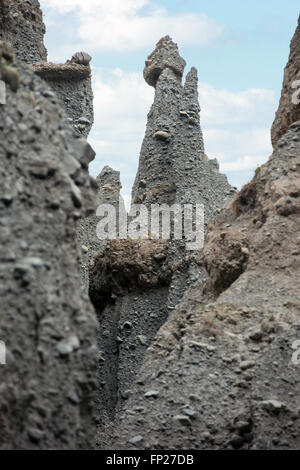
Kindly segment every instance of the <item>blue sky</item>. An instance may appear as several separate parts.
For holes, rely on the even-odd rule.
[[[50,61],[65,62],[76,51],[85,50],[93,56],[93,83],[95,99],[95,123],[89,139],[98,154],[89,168],[93,176],[97,176],[105,164],[120,170],[124,196],[128,199],[137,167],[140,148],[145,129],[147,113],[152,103],[154,90],[145,83],[142,76],[144,61],[162,35],[170,34],[179,46],[180,52],[187,62],[186,72],[192,66],[197,66],[199,77],[199,94],[201,110],[201,124],[204,134],[206,153],[211,158],[217,157],[222,171],[226,173],[231,184],[239,187],[251,178],[256,167],[267,160],[272,151],[270,140],[270,129],[279,100],[284,69],[289,53],[289,44],[295,30],[300,10],[299,1],[255,0],[241,2],[237,0],[67,0],[40,0],[47,29],[46,42]]]

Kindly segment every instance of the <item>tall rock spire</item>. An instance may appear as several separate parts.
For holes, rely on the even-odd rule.
[[[200,108],[198,100],[198,83],[197,70],[193,67],[187,74],[184,85],[182,85],[182,77],[186,63],[179,53],[178,47],[169,36],[165,36],[157,44],[155,49],[148,57],[143,73],[146,82],[151,86],[155,87],[155,95],[154,102],[148,115],[146,132],[141,149],[138,170],[132,192],[132,200],[134,204],[142,203],[148,206],[156,203],[165,204],[203,203],[205,207],[205,215],[208,220],[214,216],[218,208],[224,205],[224,196],[232,194],[232,190],[225,176],[219,173],[217,161],[213,160],[207,160],[204,151],[203,137],[200,125]]]
[[[174,171],[180,157],[179,152],[180,133],[178,130],[183,119],[185,96],[184,89],[181,82],[186,62],[180,55],[177,46],[167,35],[158,42],[154,51],[148,56],[143,74],[146,82],[150,85],[155,87],[155,99],[148,116],[147,128],[140,155],[139,167],[132,194],[132,199],[134,203],[150,204],[155,203],[173,203],[176,199],[176,171]],[[199,104],[195,98],[196,117],[191,125],[197,125],[198,135],[199,151],[203,150],[202,136],[199,125]],[[185,114],[187,126],[191,124],[192,117]]]
[[[102,357],[100,372],[102,379],[99,395],[99,413],[101,425],[99,432],[100,448],[108,448],[113,428],[117,429],[124,404],[129,397],[134,384],[135,375],[142,363],[146,349],[190,285],[197,280],[203,284],[207,275],[201,259],[201,243],[191,252],[186,246],[189,234],[184,234],[183,240],[173,237],[172,231],[174,224],[166,240],[156,240],[157,227],[150,227],[151,239],[137,239],[113,240],[104,251],[97,256],[89,272],[90,287],[89,292],[100,319],[99,341]],[[193,67],[186,77],[184,86],[181,81],[186,63],[180,56],[177,46],[168,35],[159,41],[153,53],[148,57],[144,71],[144,77],[147,83],[155,88],[154,102],[148,115],[147,127],[140,154],[139,167],[132,193],[132,204],[144,204],[149,210],[153,204],[166,214],[173,204],[181,209],[184,204],[192,205],[203,204],[206,224],[234,193],[225,176],[220,174],[216,160],[208,160],[204,153],[203,137],[200,126],[197,71]],[[199,230],[199,239],[203,233],[202,223]]]

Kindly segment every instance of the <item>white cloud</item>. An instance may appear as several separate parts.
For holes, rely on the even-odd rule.
[[[113,70],[100,68],[93,68],[93,86],[94,98],[95,118],[104,129],[112,136],[117,137],[121,135],[125,138],[130,136],[132,133],[136,134],[138,126],[137,124],[142,118],[143,124],[146,118],[145,113],[145,109],[150,107],[153,100],[154,90],[145,83],[141,74],[134,72],[125,72],[118,68]]]
[[[104,165],[109,165],[121,172],[122,183],[124,188],[122,192],[128,199],[133,181],[137,169],[140,147],[145,131],[147,114],[153,101],[154,89],[148,86],[140,73],[132,72],[125,72],[120,69],[113,69],[93,68],[93,75],[94,106],[95,114],[95,123],[90,135],[89,140],[98,154],[90,166],[91,173],[95,176],[99,174]]]
[[[212,127],[205,128],[203,129],[206,152],[209,157],[216,157],[220,163],[220,169],[224,172],[235,172],[255,169],[259,165],[265,162],[272,151],[270,136],[270,128],[266,127],[257,128],[250,118],[247,123],[247,129],[244,129],[236,120],[235,125],[229,124],[227,129],[220,127],[216,128]],[[270,112],[270,117],[274,114]]]
[[[78,42],[92,53],[98,51],[113,51],[120,52],[136,50],[146,48],[152,48],[159,38],[167,34],[171,35],[177,41],[187,45],[191,44],[199,46],[211,45],[221,38],[225,27],[203,13],[193,13],[169,14],[167,9],[149,0],[40,0],[45,11],[60,14],[75,13],[78,23],[77,37],[73,42]]]
[[[233,124],[249,123],[249,121],[264,122],[269,115],[270,108],[273,109],[274,101],[274,93],[272,90],[260,89],[251,89],[244,91],[239,91],[235,92],[222,89],[218,90],[208,83],[199,83],[199,95],[202,112],[202,118],[206,126],[213,126]]]
[[[270,136],[270,129],[276,107],[275,95],[272,90],[262,89],[252,89],[236,92],[223,89],[216,90],[212,85],[205,83],[199,83],[199,95],[201,107],[201,120],[206,152],[209,157],[215,157],[219,160],[221,172],[244,172],[245,178],[249,178],[249,170],[253,170],[259,165],[265,162],[272,151]],[[241,173],[240,184],[246,183]]]
[[[225,162],[221,162],[220,165],[220,170],[223,172],[232,172],[249,170],[253,170],[254,169],[258,166],[266,162],[268,156],[264,155],[246,155],[241,158],[240,158],[235,161]]]

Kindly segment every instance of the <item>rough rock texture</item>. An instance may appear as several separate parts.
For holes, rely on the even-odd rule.
[[[114,239],[109,244],[106,250],[97,256],[91,268],[90,296],[99,313],[103,310],[108,303],[115,303],[116,298],[134,290],[143,290],[166,285],[170,283],[172,271],[170,266],[165,263],[167,256],[167,250],[168,244],[163,240],[150,240]]]
[[[85,64],[80,64],[72,61],[68,61],[64,64],[42,63],[37,64],[34,69],[36,73],[44,79],[52,88],[58,97],[61,104],[65,109],[68,115],[70,123],[74,129],[77,135],[81,135],[87,137],[90,131],[94,121],[93,104],[93,94],[91,84],[91,70],[89,63]]]
[[[83,65],[87,66],[89,65],[92,58],[88,53],[82,52],[78,52],[74,54],[69,62]]]
[[[279,138],[286,132],[292,123],[300,119],[300,56],[299,52],[300,46],[300,16],[299,16],[297,29],[291,42],[289,59],[284,72],[284,76],[282,92],[278,110],[272,126],[271,132],[272,144],[275,147]],[[294,89],[291,85],[296,81],[299,81]],[[292,98],[294,94],[294,99],[298,101],[298,104],[292,102]]]
[[[150,56],[151,60],[147,61],[143,76],[150,74],[154,63],[159,71],[157,78],[154,102],[148,115],[146,132],[141,149],[138,170],[132,192],[132,200],[134,204],[144,204],[149,208],[153,204],[204,204],[204,220],[205,224],[215,216],[227,200],[231,199],[235,191],[228,183],[227,178],[219,172],[217,160],[208,160],[205,154],[199,114],[200,110],[198,99],[198,84],[197,71],[194,67],[187,74],[184,87],[181,83],[181,77],[168,62],[168,56],[171,63],[178,63],[177,69],[184,68],[185,62],[179,55],[177,46],[167,37],[158,42],[155,50]],[[198,277],[205,278],[205,271],[199,261],[199,254],[193,253],[194,257],[198,259],[195,263],[185,264],[188,270],[177,271],[170,286],[168,305],[173,308],[181,298],[188,285]],[[174,264],[179,263],[191,254],[185,251],[185,243],[171,242],[169,248],[169,256]]]
[[[148,57],[145,63],[145,66],[143,74],[146,81],[149,85],[155,87],[158,79],[163,70],[167,68],[171,70],[177,78],[180,83],[181,81],[186,63],[184,59],[180,57],[177,44],[175,44],[169,36],[165,36],[158,42],[155,49]]]
[[[111,204],[116,208],[117,218],[118,221],[118,213],[121,208],[125,214],[125,207],[123,199],[120,195],[121,184],[120,181],[120,173],[107,166],[106,165],[96,179],[97,189],[97,194],[95,200],[95,204],[96,208],[93,214],[83,219],[79,220],[77,231],[77,242],[81,249],[80,269],[82,281],[87,292],[89,288],[89,267],[93,265],[93,261],[97,254],[102,252],[106,247],[108,240],[99,239],[97,235],[97,225],[100,221],[102,217],[96,215],[97,208],[102,204]]]
[[[300,248],[299,225],[300,202],[300,122],[298,120],[278,142],[275,152],[247,186],[243,188],[221,218],[209,225],[203,256],[210,278],[204,289],[196,283],[186,294],[185,298],[160,330],[148,350],[115,434],[113,448],[170,449],[299,449],[300,401],[300,382],[298,366],[292,363],[292,343],[300,337],[300,293],[299,270]],[[133,444],[132,438],[142,436]]]
[[[130,393],[134,377],[142,363],[146,348],[150,345],[158,329],[167,319],[169,314],[175,307],[188,287],[199,278],[203,284],[207,276],[201,257],[201,250],[190,252],[186,250],[185,240],[165,241],[165,252],[160,275],[153,269],[149,279],[148,270],[140,272],[136,260],[140,258],[151,269],[152,265],[147,258],[141,244],[134,244],[136,251],[133,255],[131,245],[125,240],[121,242],[122,258],[131,260],[136,269],[134,277],[128,266],[114,260],[120,254],[113,243],[97,258],[94,266],[90,271],[90,294],[100,320],[99,343],[103,360],[100,366],[100,376],[104,377],[100,393],[99,408],[100,419],[99,446],[109,448],[113,424],[118,428],[118,415]],[[216,160],[208,160],[204,153],[203,139],[200,126],[197,84],[197,72],[194,67],[187,75],[184,86],[180,83],[186,61],[180,57],[177,46],[167,37],[159,41],[154,52],[148,58],[143,75],[149,84],[155,86],[155,99],[148,116],[147,127],[141,150],[138,170],[132,193],[133,206],[142,203],[149,208],[153,204],[204,204],[206,223],[214,217],[226,201],[232,198],[235,191],[230,187],[225,176],[220,174]],[[160,276],[165,276],[163,267],[168,266],[170,270],[166,283],[160,282]],[[149,289],[144,289],[140,280],[141,275],[147,279]],[[155,239],[149,239],[149,246],[155,252]],[[121,278],[129,289],[120,288]]]
[[[38,0],[1,0],[0,7],[0,40],[9,42],[13,45],[16,55],[17,60],[29,63],[34,63],[47,60],[47,52],[43,40],[45,32],[45,26],[43,22],[42,13],[40,8],[40,4]]]
[[[109,447],[113,428],[119,412],[130,395],[132,385],[136,372],[141,364],[147,347],[151,342],[161,325],[166,321],[168,313],[167,303],[168,297],[168,289],[175,267],[170,265],[167,258],[168,248],[167,242],[162,240],[128,240],[112,240],[105,251],[99,254],[90,270],[90,297],[96,307],[100,324],[99,334],[100,362],[100,390],[98,398],[99,427],[98,444],[100,448]]]
[[[206,220],[208,220],[215,214],[216,210],[224,205],[224,199],[235,191],[229,185],[225,176],[219,173],[217,160],[208,160],[204,153],[204,148],[199,115],[200,111],[197,86],[198,82],[196,69],[192,68],[187,76],[183,87],[181,83],[181,79],[168,64],[166,57],[173,61],[173,51],[175,49],[179,63],[186,63],[180,58],[176,44],[172,42],[162,48],[165,43],[160,41],[153,53],[157,67],[161,71],[157,78],[154,102],[148,115],[146,132],[141,149],[138,170],[132,192],[132,200],[134,204],[142,203],[148,206],[157,203],[161,204],[186,203],[204,203]],[[144,76],[151,72],[152,61],[145,67]]]
[[[93,94],[91,84],[91,69],[89,65],[91,58],[87,53],[80,52],[73,55],[72,59],[63,64],[47,63],[47,52],[43,42],[45,31],[39,0],[1,0],[0,9],[0,39],[9,42],[13,45],[17,60],[23,62],[33,64],[35,72],[43,78],[52,88],[67,113],[71,124],[76,134],[87,137],[94,122],[93,105]]]
[[[97,350],[96,339],[97,323],[95,314],[87,296],[81,289],[75,236],[76,220],[94,211],[95,185],[87,173],[87,163],[90,159],[91,149],[84,139],[75,139],[64,113],[50,88],[33,72],[31,67],[19,64],[15,67],[10,57],[9,66],[13,71],[6,80],[6,105],[0,105],[0,290],[1,301],[0,322],[0,339],[5,342],[7,350],[7,364],[1,366],[0,385],[0,449],[59,449],[88,448],[94,445],[95,413],[94,401],[97,382]],[[1,69],[7,67],[7,54],[0,57]],[[19,83],[17,87],[8,79],[17,75]]]

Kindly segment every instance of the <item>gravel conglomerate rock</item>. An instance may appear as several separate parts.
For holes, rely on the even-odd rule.
[[[0,40],[12,43],[16,54],[16,59],[28,63],[34,63],[47,60],[47,51],[44,45],[45,26],[43,22],[42,12],[40,8],[40,4],[38,0],[1,0],[0,7]]]
[[[87,137],[92,127],[94,121],[93,100],[93,93],[91,83],[91,69],[90,64],[68,61],[64,64],[57,64],[46,62],[41,62],[35,65],[34,70],[40,76],[48,83],[56,94],[62,107],[66,110],[69,121],[77,135]]]
[[[120,177],[120,173],[106,165],[96,179],[97,191],[95,199],[95,210],[92,215],[78,221],[77,234],[77,241],[81,252],[80,267],[80,271],[83,284],[88,293],[89,287],[89,268],[93,266],[95,257],[105,249],[109,240],[99,238],[97,232],[97,226],[103,217],[97,215],[97,209],[102,205],[111,205],[115,209],[116,217],[116,226],[118,226],[119,214],[120,211],[126,215],[124,201],[120,193],[121,188]]]
[[[180,300],[187,289],[197,280],[202,284],[206,282],[207,275],[201,256],[201,246],[191,251],[186,248],[187,237],[181,240],[173,240],[171,228],[171,239],[164,240],[164,260],[156,265],[145,255],[145,245],[155,254],[157,247],[153,239],[131,244],[127,239],[112,244],[97,258],[90,272],[90,293],[100,320],[99,345],[103,359],[100,365],[100,376],[104,377],[100,390],[99,407],[100,420],[99,431],[99,446],[109,448],[114,425],[118,429],[120,413],[131,392],[135,376],[141,366],[147,346],[151,345],[153,338]],[[198,228],[200,238],[208,222],[213,219],[227,201],[231,200],[235,192],[224,175],[220,175],[217,160],[208,160],[205,154],[199,114],[197,70],[193,67],[187,75],[183,86],[181,82],[185,61],[180,57],[177,46],[168,36],[159,41],[154,51],[148,58],[144,72],[146,82],[155,87],[154,102],[148,115],[147,126],[140,153],[139,166],[132,192],[132,203],[129,220],[133,219],[135,206],[141,204],[149,210],[157,203],[166,214],[174,203],[182,209],[184,204],[204,205],[204,225]],[[158,236],[152,226],[148,226],[148,235],[152,237]],[[128,323],[132,325],[128,330],[122,326]]]
[[[8,59],[14,76],[18,77],[17,87],[11,85],[9,77],[6,81],[6,104],[0,106],[0,245],[0,294],[1,298],[0,327],[0,339],[6,345],[6,365],[0,365],[0,449],[81,449],[94,447],[95,421],[95,399],[97,383],[97,346],[96,341],[97,321],[92,305],[81,287],[78,264],[79,256],[75,239],[77,222],[80,217],[89,215],[95,208],[95,184],[88,174],[86,165],[92,151],[85,140],[75,138],[64,113],[51,89],[32,70],[30,66],[15,63],[2,52],[11,48],[0,44],[1,75]]]
[[[209,225],[204,252],[204,258],[210,277],[204,289],[201,283],[195,283],[157,334],[147,351],[129,398],[119,420],[112,447],[118,449],[297,449],[300,444],[298,431],[300,420],[300,382],[297,364],[292,360],[300,333],[299,259],[300,251],[299,222],[300,205],[300,121],[292,125],[288,131],[278,142],[276,151],[248,185],[239,192],[228,210],[216,221]],[[137,442],[133,440],[135,436],[142,436]],[[148,393],[155,389],[156,395]],[[244,194],[251,194],[248,200]]]
[[[169,36],[165,36],[159,40],[154,51],[150,54],[145,62],[145,66],[143,74],[146,82],[151,86],[155,87],[158,79],[163,70],[167,68],[171,70],[177,78],[180,83],[181,81],[186,63],[184,59],[179,55],[178,46],[172,40]]]

